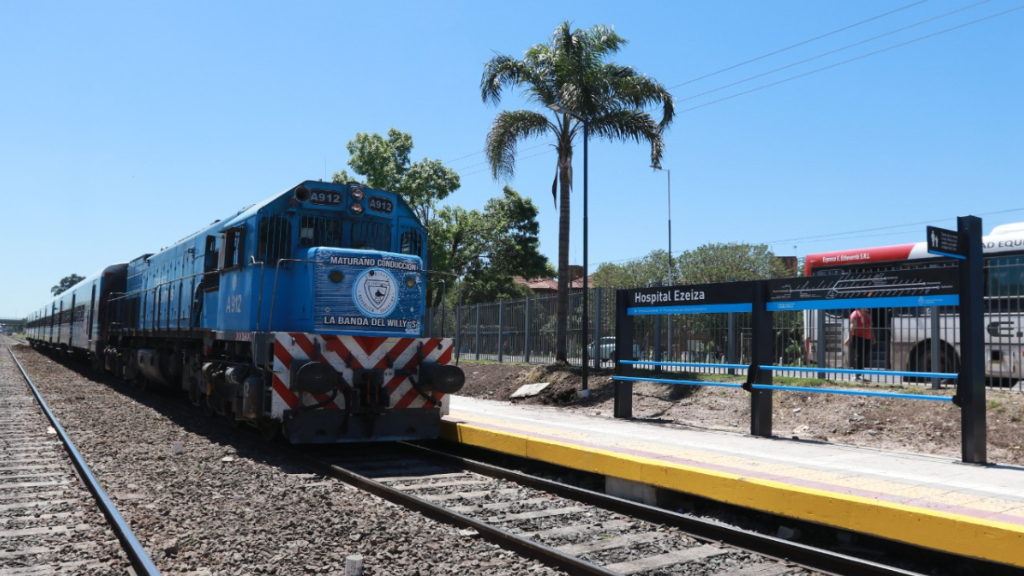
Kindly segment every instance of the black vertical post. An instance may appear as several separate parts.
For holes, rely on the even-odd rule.
[[[815,329],[817,338],[816,353],[816,362],[819,368],[824,368],[826,364],[827,340],[825,330],[825,310],[816,310],[809,312],[815,316]],[[816,376],[823,381],[826,377],[826,373],[820,371]]]
[[[662,328],[663,326],[662,321],[663,315],[658,314],[655,318],[654,325],[654,347],[653,362],[662,362]],[[656,364],[653,368],[655,372],[662,372],[662,367]],[[659,287],[663,285],[659,282],[653,285]]]
[[[503,305],[504,301],[498,301],[498,334],[497,338],[498,354],[498,362],[500,363],[504,361],[503,350],[504,337],[503,332],[503,313],[504,307]]]
[[[595,296],[596,300],[595,323],[594,332],[591,340],[595,343],[595,354],[593,360],[593,367],[599,370],[601,360],[600,343],[602,335],[603,299],[602,287],[597,287]]]
[[[961,363],[957,391],[961,413],[962,443],[962,460],[966,463],[985,464],[987,459],[985,383],[984,376],[983,262],[981,218],[972,216],[958,217],[959,244],[966,249],[966,260],[960,261],[960,325]]]
[[[589,330],[589,311],[588,307],[589,293],[589,287],[588,278],[589,274],[588,251],[588,151],[589,129],[589,117],[583,121],[584,135],[583,134],[584,151],[583,222],[583,304],[581,333],[582,343],[581,374],[582,380],[581,387],[582,391],[581,396],[585,397],[589,396],[588,374],[589,370],[588,363],[588,344],[586,340]]]
[[[530,335],[531,313],[530,299],[528,295],[525,300],[525,313],[524,342],[524,362],[529,363],[530,361]]]
[[[736,318],[734,312],[728,312],[727,336],[726,351],[726,362],[732,364],[737,363],[738,335],[736,329]],[[729,368],[727,373],[735,376],[735,368]]]
[[[475,345],[475,359],[480,361],[480,336],[481,314],[481,307],[480,303],[476,303],[476,317],[475,340],[474,347]]]
[[[616,317],[615,330],[616,342],[614,358],[615,362],[615,375],[620,376],[631,376],[633,372],[632,365],[622,365],[622,360],[633,360],[634,326],[633,318],[627,315],[630,291],[624,290],[616,290]],[[615,380],[614,385],[614,418],[632,418],[632,382]]]
[[[751,357],[754,384],[773,384],[772,371],[756,369],[756,366],[773,364],[773,345],[772,314],[766,309],[768,284],[766,281],[753,282]],[[772,413],[773,391],[752,389],[751,393],[751,412],[750,433],[755,436],[772,437]]]

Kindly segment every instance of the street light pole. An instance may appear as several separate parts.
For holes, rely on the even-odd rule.
[[[660,167],[656,164],[651,166],[653,169],[666,172],[668,181],[668,267],[667,282],[670,287],[673,283],[672,243],[671,219],[672,221],[671,202],[671,171]],[[667,318],[668,325],[667,326],[667,342],[669,354],[668,361],[672,361],[672,352],[673,348],[672,337],[672,318],[670,314]]]
[[[657,165],[652,165],[651,168],[657,170],[666,172],[668,180],[668,284],[672,286],[673,280],[672,253],[672,235],[671,228],[672,215],[671,208],[671,171],[668,169],[664,169]]]
[[[589,286],[588,281],[588,157],[589,119],[579,115],[555,102],[547,106],[555,112],[569,115],[583,124],[584,134],[584,177],[583,200],[584,205],[583,226],[583,291],[581,336],[582,358],[581,376],[582,380],[580,396],[584,398],[589,397],[588,376],[588,347],[587,338],[589,330],[588,297]]]

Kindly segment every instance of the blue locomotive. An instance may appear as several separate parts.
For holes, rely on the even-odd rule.
[[[447,394],[459,391],[465,380],[461,370],[448,364],[453,356],[451,339],[421,338],[426,279],[426,231],[404,199],[395,194],[358,185],[308,181],[210,226],[156,253],[111,266],[73,286],[30,315],[26,333],[33,345],[90,358],[93,364],[141,387],[154,383],[184,390],[193,402],[208,412],[257,426],[267,439],[282,434],[293,443],[314,443],[432,438],[438,436],[441,414],[447,410]]]

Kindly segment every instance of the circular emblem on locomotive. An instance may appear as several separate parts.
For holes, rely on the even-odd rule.
[[[398,298],[397,281],[389,271],[379,268],[370,268],[361,273],[355,280],[353,288],[353,299],[358,309],[364,314],[371,317],[385,317],[392,313],[396,306]]]

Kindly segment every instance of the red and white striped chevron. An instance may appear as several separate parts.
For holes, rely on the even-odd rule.
[[[328,363],[342,374],[346,381],[352,383],[353,369],[372,369],[384,371],[385,388],[390,397],[391,409],[446,407],[446,394],[433,392],[433,403],[416,392],[406,376],[395,374],[395,370],[417,370],[420,359],[417,351],[422,344],[422,358],[426,361],[448,364],[452,356],[452,338],[418,338],[346,336],[283,332],[275,334],[271,415],[282,420],[285,410],[316,404],[327,400],[329,395],[298,392],[290,390],[291,365],[294,360],[314,360]],[[340,394],[322,409],[329,410],[344,409],[344,397]],[[345,364],[351,357],[351,368]],[[392,368],[388,368],[388,359],[391,359]]]

